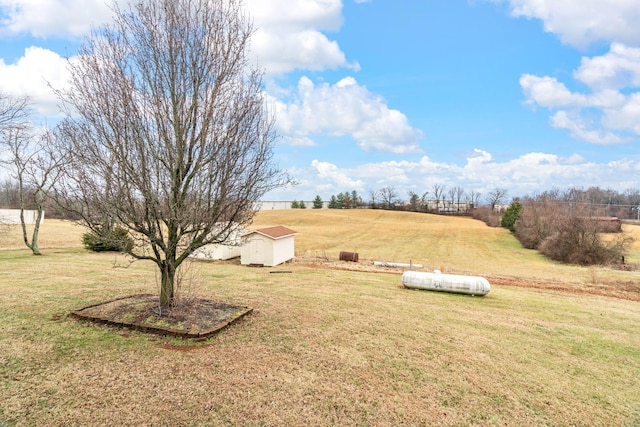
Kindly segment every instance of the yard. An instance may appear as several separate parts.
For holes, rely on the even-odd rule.
[[[640,424],[640,301],[640,272],[558,265],[520,247],[508,232],[468,219],[379,211],[306,211],[260,212],[252,228],[281,225],[296,229],[296,262],[273,268],[247,268],[236,262],[191,262],[182,289],[182,298],[194,296],[254,307],[254,312],[207,341],[189,341],[162,337],[75,321],[66,314],[87,305],[129,294],[158,292],[152,264],[137,263],[127,267],[120,255],[88,253],[79,244],[81,229],[65,222],[46,220],[41,237],[42,258],[20,247],[16,228],[1,242],[0,323],[0,426],[47,425],[381,425],[578,425],[601,426]],[[399,271],[370,268],[372,260],[421,263],[425,269],[487,276],[493,289],[485,298],[407,290],[401,286]],[[359,264],[335,261],[341,250],[359,252]],[[636,243],[627,263],[640,265],[640,246]],[[640,235],[640,227],[624,226],[627,233]]]

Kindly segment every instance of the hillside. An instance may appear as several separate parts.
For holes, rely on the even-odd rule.
[[[468,219],[376,211],[279,211],[259,213],[252,228],[280,223],[299,231],[297,262],[276,267],[291,274],[271,274],[273,268],[248,268],[232,262],[195,261],[186,265],[179,303],[189,304],[193,297],[252,307],[253,313],[207,341],[179,340],[73,320],[66,315],[73,310],[128,295],[158,292],[157,274],[151,262],[127,263],[119,254],[86,252],[79,243],[82,229],[64,221],[47,220],[41,232],[43,255],[37,257],[21,246],[19,228],[11,228],[0,251],[0,324],[0,426],[65,425],[311,425],[570,426],[631,426],[640,424],[640,351],[638,291],[630,287],[639,281],[636,272],[554,265],[530,251],[523,251],[508,233]],[[322,260],[337,257],[340,250],[357,250],[365,258],[357,264],[364,267],[377,257],[424,263],[426,267],[488,275],[493,288],[485,298],[405,289],[398,275],[343,270],[355,263]]]
[[[602,294],[622,292],[625,298],[638,299],[640,291],[640,273],[634,265],[634,271],[623,271],[602,267],[584,267],[559,264],[549,260],[533,250],[524,249],[506,229],[488,227],[482,222],[470,218],[405,212],[374,210],[281,210],[277,211],[262,211],[256,216],[252,229],[274,225],[284,225],[300,232],[296,239],[296,254],[299,261],[337,260],[341,251],[358,252],[361,264],[371,265],[375,261],[387,261],[422,264],[425,270],[439,269],[450,273],[486,276],[494,282],[522,286],[565,288]],[[628,264],[640,264],[640,226],[625,225],[624,232],[637,238],[627,259]]]

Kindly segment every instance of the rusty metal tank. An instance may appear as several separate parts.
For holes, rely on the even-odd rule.
[[[358,262],[359,257],[357,252],[348,252],[342,251],[341,253],[340,251],[339,259],[342,261]]]

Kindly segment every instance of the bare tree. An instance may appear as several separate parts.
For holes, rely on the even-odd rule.
[[[460,209],[460,205],[465,193],[465,191],[463,187],[457,186],[454,190],[455,198],[457,206],[457,210],[459,213]],[[465,208],[465,212],[467,210],[466,206]]]
[[[44,205],[47,200],[48,196],[60,173],[61,158],[53,156],[52,147],[52,134],[47,131],[37,136],[29,119],[29,100],[25,97],[15,97],[8,95],[0,94],[0,142],[8,154],[3,163],[7,164],[17,182],[17,205],[20,210],[20,219],[23,241],[34,255],[41,255],[38,243],[40,225],[44,215]],[[27,207],[35,208],[34,226],[30,238],[28,235],[25,214]]]
[[[521,214],[515,224],[515,234],[524,247],[537,249],[546,256],[557,261],[586,265],[620,263],[632,243],[632,239],[623,233],[607,238],[602,238],[602,232],[607,230],[607,224],[601,222],[602,213],[607,207],[592,204],[588,202],[589,195],[570,191],[564,194],[557,191],[547,191],[535,197],[524,198]]]
[[[396,201],[398,196],[395,188],[391,186],[386,186],[379,190],[378,194],[382,200],[383,205],[385,205],[387,209],[391,209]]]
[[[28,121],[29,113],[29,98],[22,96],[14,96],[6,93],[0,92],[0,137],[4,139],[10,130],[17,126],[22,126]]]
[[[479,192],[475,190],[471,190],[471,191],[468,196],[469,200],[472,204],[474,208],[476,208],[480,205],[480,201],[482,194]]]
[[[15,208],[19,207],[19,195],[18,186],[16,182],[10,178],[6,178],[0,185],[0,208]]]
[[[426,212],[428,212],[429,208],[428,203],[428,191],[425,191],[420,198],[420,210]]]
[[[256,203],[265,193],[283,184],[287,179],[272,162],[272,148],[274,140],[273,117],[267,108],[262,89],[262,71],[249,65],[247,55],[252,29],[251,22],[243,12],[241,0],[140,0],[130,4],[131,10],[122,10],[113,2],[114,23],[94,31],[86,38],[75,62],[70,63],[71,89],[59,94],[68,115],[59,128],[60,141],[71,162],[57,196],[94,232],[100,232],[105,222],[114,221],[130,231],[136,243],[125,250],[135,259],[153,261],[161,273],[160,305],[163,309],[173,303],[177,288],[177,269],[193,251],[207,244],[224,242],[235,229],[250,222],[254,216]]]
[[[28,99],[25,97],[17,97],[0,91],[0,157],[8,147],[8,142],[12,140],[16,133],[27,124],[28,112]],[[17,196],[18,190],[10,194],[7,190],[5,203],[14,207],[20,204],[17,200],[8,201],[10,197]],[[0,224],[2,227],[2,236],[6,235],[8,229],[5,224]],[[5,181],[5,187],[8,191],[8,185],[9,181]]]
[[[31,250],[34,255],[41,255],[38,240],[41,222],[44,216],[44,206],[49,197],[50,192],[62,173],[63,157],[57,156],[52,150],[54,145],[52,140],[53,136],[51,132],[47,131],[40,135],[34,135],[30,123],[19,127],[15,127],[9,132],[5,143],[9,151],[9,159],[7,160],[17,179],[21,229],[23,240],[26,246]],[[27,222],[25,216],[25,209],[29,206],[35,208],[35,214],[33,228],[30,239],[27,230]]]
[[[376,208],[377,206],[377,200],[380,195],[378,190],[371,190],[369,191],[370,207],[372,208]]]
[[[449,197],[449,203],[452,208],[455,203],[456,188],[449,188],[451,189],[447,190],[447,193]]]
[[[507,195],[507,190],[503,188],[496,188],[490,192],[488,196],[488,202],[492,210],[495,209],[495,206],[503,202]]]
[[[436,183],[437,184],[433,184],[432,189],[436,203],[436,211],[439,211],[440,207],[440,205],[439,204],[441,200],[444,202],[444,195],[445,189],[444,185]]]

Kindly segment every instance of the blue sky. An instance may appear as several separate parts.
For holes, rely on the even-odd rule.
[[[244,0],[256,27],[251,53],[265,69],[265,89],[277,122],[276,161],[300,184],[272,192],[266,200],[313,199],[356,189],[366,199],[370,191],[392,186],[403,199],[410,190],[419,194],[432,191],[434,184],[487,194],[495,188],[505,188],[512,198],[556,188],[601,186],[622,191],[640,188],[640,25],[640,8],[635,0],[359,0]],[[45,82],[64,88],[66,76],[64,56],[72,58],[89,26],[109,21],[110,13],[102,0],[0,0],[0,90],[32,96],[40,122],[54,123],[58,116],[56,101]]]

